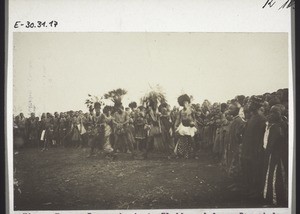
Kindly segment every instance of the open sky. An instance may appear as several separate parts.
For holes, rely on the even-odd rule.
[[[240,94],[248,95],[261,94],[288,87],[288,35],[284,33],[26,33],[22,33],[14,33],[13,64],[13,89],[14,115],[22,112],[28,115],[34,104],[36,113],[75,110],[88,111],[84,103],[88,93],[100,96],[112,89],[123,88],[129,92],[124,98],[123,103],[127,106],[129,102],[134,101],[139,102],[140,98],[153,87],[158,84],[162,87],[170,105],[177,105],[177,97],[183,93],[193,95],[194,101],[202,103],[205,98],[213,102],[224,102]]]

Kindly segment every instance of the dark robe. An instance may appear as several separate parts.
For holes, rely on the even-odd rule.
[[[263,189],[263,162],[264,164],[263,156],[264,158],[263,151],[263,141],[266,123],[266,118],[263,116],[258,114],[254,114],[249,120],[246,125],[242,141],[241,162],[242,160],[242,171],[244,179],[246,185],[253,194],[260,194]]]
[[[242,142],[242,136],[245,125],[245,121],[239,116],[235,116],[237,117],[234,117],[229,130],[229,143],[228,148],[229,166],[229,175],[233,177],[236,177],[240,175],[240,171],[241,166],[240,159],[240,146]]]
[[[270,204],[283,206],[287,206],[288,198],[288,136],[288,128],[286,123],[282,122],[283,123],[270,124],[269,133],[265,153],[264,184],[264,190],[263,194],[264,198]]]

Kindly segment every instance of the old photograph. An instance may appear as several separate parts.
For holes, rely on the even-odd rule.
[[[234,208],[259,208],[288,207],[289,199],[289,96],[289,76],[288,33],[248,33],[124,32],[13,32],[13,125],[13,152],[13,204],[15,210],[98,210]]]

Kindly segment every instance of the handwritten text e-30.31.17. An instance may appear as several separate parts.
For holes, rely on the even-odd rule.
[[[14,28],[49,28],[47,27],[51,28],[59,26],[58,25],[58,21],[53,20],[51,21],[37,21],[33,22],[29,21],[21,22],[23,21],[16,21],[14,24]]]

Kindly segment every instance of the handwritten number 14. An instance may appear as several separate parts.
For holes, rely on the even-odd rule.
[[[293,7],[294,10],[295,4],[295,0],[287,0],[277,9],[279,10],[281,9]],[[266,6],[273,7],[276,2],[275,0],[267,0],[263,6],[262,8],[265,8]]]
[[[276,2],[272,0],[267,0],[267,1],[262,8],[264,8],[268,5],[270,7],[272,7]]]

